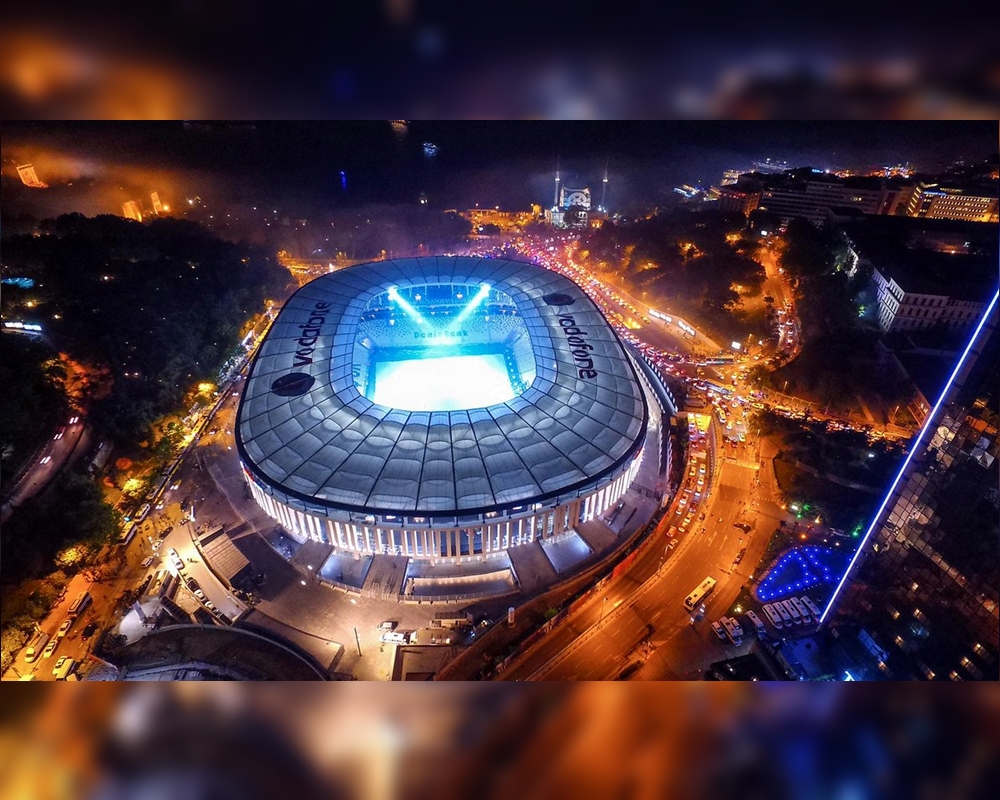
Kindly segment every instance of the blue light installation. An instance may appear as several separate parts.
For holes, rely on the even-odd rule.
[[[949,393],[955,380],[983,329],[987,320],[993,312],[1000,297],[1000,289],[993,296],[954,369],[943,388],[937,401],[928,415],[924,424],[918,433],[892,484],[886,493],[878,510],[873,516],[871,522],[826,606],[819,620],[821,624],[825,622],[829,613],[863,550],[881,518],[913,456],[919,448],[927,432],[936,421],[937,414]]]
[[[833,583],[847,556],[838,551],[816,545],[802,545],[782,555],[761,581],[755,595],[762,601],[767,602],[784,597],[821,584]]]

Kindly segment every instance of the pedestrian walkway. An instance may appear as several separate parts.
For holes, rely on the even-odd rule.
[[[406,556],[374,555],[362,586],[362,594],[373,598],[390,599],[397,599],[404,589],[404,578],[409,560]]]
[[[526,596],[530,596],[545,587],[554,583],[558,576],[557,572],[543,550],[541,545],[538,541],[508,549],[508,553],[513,568],[518,578],[522,592]]]
[[[403,593],[406,598],[426,598],[430,599],[445,598],[452,598],[456,600],[473,597],[489,597],[505,594],[516,588],[516,581],[508,558],[497,558],[483,564],[489,570],[476,573],[468,573],[467,566],[461,572],[457,572],[448,565],[434,566],[418,565],[406,574]]]
[[[542,548],[556,572],[561,574],[572,570],[594,553],[586,541],[573,530],[560,536],[541,541]]]
[[[340,553],[333,551],[325,560],[319,570],[320,577],[329,581],[333,581],[361,590],[372,562],[372,556],[363,556],[353,553]]]

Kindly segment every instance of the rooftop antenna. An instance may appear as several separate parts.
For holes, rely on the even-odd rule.
[[[608,183],[608,163],[609,159],[606,159],[606,163],[604,173],[602,184],[602,196],[600,208],[601,211],[605,212],[607,211],[606,204],[606,191]]]
[[[558,208],[559,198],[560,179],[559,172],[559,156],[557,156],[557,163],[555,175],[555,183],[554,192],[553,209]]]

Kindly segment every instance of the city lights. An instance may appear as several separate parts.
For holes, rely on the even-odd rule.
[[[821,623],[825,622],[851,572],[880,521],[883,514],[915,453],[917,453],[929,429],[935,424],[937,413],[947,398],[957,377],[984,327],[997,306],[1000,290],[994,294],[939,395],[937,400],[916,437],[910,444],[908,453],[864,534],[828,602],[820,618]]]
[[[618,121],[601,125],[387,120],[71,124],[43,121],[4,124],[3,318],[4,384],[4,606],[0,672],[5,680],[262,680],[562,682],[1000,680],[995,623],[1000,597],[990,570],[1000,554],[993,504],[1000,461],[997,415],[1000,218],[995,121]],[[376,781],[382,794],[407,793],[409,776],[397,764]],[[361,713],[346,706],[357,747],[367,747]],[[180,713],[173,707],[138,716],[155,729]],[[210,738],[242,725],[207,714]],[[300,770],[283,770],[277,784],[298,795]],[[538,769],[545,757],[531,763],[541,791],[559,794]],[[883,760],[877,764],[882,794],[892,795]],[[342,95],[353,79],[342,68],[335,87]],[[114,759],[158,753],[138,746]]]

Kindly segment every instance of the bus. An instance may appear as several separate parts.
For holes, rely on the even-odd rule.
[[[710,365],[723,365],[735,363],[735,356],[730,354],[727,354],[706,358],[703,364]]]
[[[77,617],[85,609],[92,599],[88,591],[82,591],[77,596],[69,608],[68,613],[71,618]]]
[[[801,617],[802,624],[811,624],[811,618],[809,610],[801,601],[798,597],[790,597],[787,602],[793,606]]]
[[[818,622],[821,615],[821,612],[812,599],[807,596],[803,596],[799,598],[801,603],[810,611],[814,619]]]
[[[712,592],[717,582],[715,579],[709,576],[704,579],[684,600],[684,606],[689,611],[693,610],[706,596]]]
[[[143,521],[148,514],[150,510],[150,504],[147,502],[142,505],[136,514],[135,521],[139,522]]]
[[[787,600],[781,600],[776,603],[779,609],[784,608],[786,612],[789,616],[792,623],[796,625],[802,624],[802,619],[795,605],[791,601],[786,599]]]
[[[739,646],[741,643],[743,633],[742,628],[735,619],[723,616],[719,621],[722,625],[726,633],[734,645]]]
[[[135,522],[130,522],[119,537],[119,543],[127,546],[134,537],[138,528],[138,524]]]
[[[733,387],[724,383],[708,378],[702,378],[707,390],[713,392],[717,393],[727,398],[732,397],[734,393]]]

